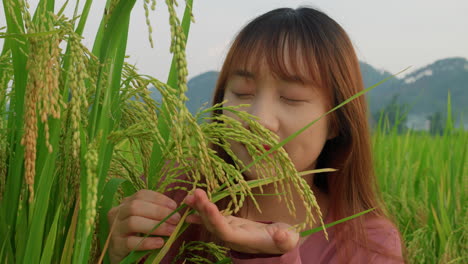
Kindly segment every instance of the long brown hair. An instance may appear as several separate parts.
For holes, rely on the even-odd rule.
[[[305,66],[308,75],[298,77],[315,84],[322,89],[331,108],[364,89],[358,60],[351,41],[345,31],[339,24],[322,12],[308,7],[302,7],[297,9],[283,8],[274,10],[257,17],[241,30],[235,39],[227,55],[219,76],[213,98],[213,104],[222,102],[227,81],[233,72],[239,68],[249,70],[258,66],[262,58],[273,74],[284,79],[296,79],[300,68]],[[315,175],[313,183],[330,197],[329,213],[332,220],[338,220],[371,208],[376,209],[364,217],[358,218],[333,227],[334,237],[341,260],[349,259],[356,245],[387,255],[384,250],[367,239],[365,220],[374,217],[389,218],[379,193],[373,166],[366,98],[361,96],[331,114],[329,128],[337,136],[327,141],[318,159],[316,168],[335,168],[339,170],[332,173]],[[340,251],[339,248],[347,248],[346,252]],[[220,155],[225,156],[219,148]]]

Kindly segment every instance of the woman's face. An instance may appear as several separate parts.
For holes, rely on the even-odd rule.
[[[241,109],[259,118],[259,123],[277,135],[283,140],[319,117],[327,111],[325,97],[320,93],[318,88],[310,84],[305,84],[299,81],[288,81],[276,78],[267,67],[260,67],[258,72],[252,72],[241,70],[236,71],[227,79],[224,96],[224,100],[227,100],[226,106],[233,106],[241,104],[251,104]],[[316,161],[329,135],[326,116],[317,122],[284,146],[287,153],[298,171],[315,169]],[[234,152],[245,165],[249,164],[252,160],[244,145],[238,142],[230,142]],[[257,178],[255,171],[252,170],[246,174],[248,178],[253,179]],[[231,112],[225,111],[225,115],[236,118]]]

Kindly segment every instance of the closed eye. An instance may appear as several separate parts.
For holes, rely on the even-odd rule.
[[[253,94],[245,93],[234,93],[233,91],[233,93],[237,98],[242,99],[249,99],[253,97],[254,96]]]
[[[304,102],[304,100],[295,99],[291,98],[286,98],[288,97],[281,96],[281,99],[287,102],[293,103],[297,103]]]

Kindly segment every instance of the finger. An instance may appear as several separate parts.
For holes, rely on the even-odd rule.
[[[231,237],[230,234],[231,229],[227,222],[226,218],[220,212],[216,205],[208,200],[208,198],[206,194],[203,190],[197,189],[194,193],[195,200],[194,204],[198,211],[203,222],[209,231],[213,232],[222,239],[225,240]]]
[[[187,223],[196,224],[203,224],[203,222],[200,216],[195,214],[191,214],[193,215],[190,215],[186,217],[186,221]]]
[[[167,223],[163,223],[157,228],[150,233],[150,231],[160,222],[139,216],[131,216],[120,222],[119,230],[120,230],[121,234],[126,235],[136,233],[152,234],[155,235],[168,236],[172,234],[176,226]]]
[[[283,229],[279,229],[274,233],[273,238],[274,241],[276,246],[280,251],[281,253],[285,253],[291,250],[296,246],[299,239],[299,235],[298,233],[291,230]]]
[[[173,210],[144,200],[133,200],[121,206],[121,210],[119,215],[119,219],[123,220],[131,216],[139,216],[155,220],[160,221],[166,217],[173,212]],[[176,213],[170,217],[167,221],[168,223],[176,225],[179,221],[181,217],[179,213]]]
[[[115,207],[114,207],[109,210],[107,214],[107,218],[109,223],[113,223],[114,221],[114,220],[119,212],[120,208],[119,206]]]
[[[127,247],[129,251],[135,250],[139,251],[146,250],[150,250],[160,248],[163,246],[164,242],[163,238],[159,237],[147,237],[147,238],[135,236],[130,236],[126,238],[126,247]]]
[[[185,221],[189,223],[196,224],[203,224],[203,222],[200,216],[196,213],[187,216]],[[190,207],[194,209],[196,208],[194,206],[195,198],[193,195],[189,194],[184,198],[183,203],[187,204]]]
[[[194,202],[194,196],[190,194],[189,194],[184,198],[183,203],[184,203],[192,207],[192,206]]]
[[[193,203],[194,209],[196,209],[198,211],[203,211],[205,206],[208,204],[212,203],[208,198],[208,197],[205,191],[201,189],[196,189],[193,194],[194,199]]]
[[[175,210],[177,207],[177,203],[172,199],[163,194],[153,191],[144,189],[139,191],[130,197],[131,198],[126,201],[128,202],[131,200],[143,200],[156,204]]]

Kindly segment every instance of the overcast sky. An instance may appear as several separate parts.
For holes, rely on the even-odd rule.
[[[318,0],[314,1],[280,0],[194,0],[194,8],[195,24],[192,25],[187,45],[188,63],[190,77],[209,70],[219,70],[230,42],[243,25],[257,16],[278,7],[297,7],[301,5],[308,5],[322,10],[342,25],[351,37],[360,59],[378,68],[395,73],[409,66],[413,66],[412,71],[440,59],[455,56],[468,58],[468,0],[391,0],[386,1],[374,0]],[[156,48],[151,49],[147,37],[148,33],[145,21],[142,1],[138,0],[133,12],[127,52],[130,56],[130,62],[135,63],[142,73],[150,74],[162,80],[167,78],[171,57],[169,53],[169,33],[167,9],[163,1],[159,0],[156,9],[152,14],[153,36]],[[91,46],[106,0],[95,0],[85,34],[85,44]],[[0,13],[0,27],[5,25],[4,13]],[[180,0],[179,14],[182,15],[184,1]],[[0,2],[1,12],[3,12],[3,7]],[[28,1],[34,6],[34,1]]]

